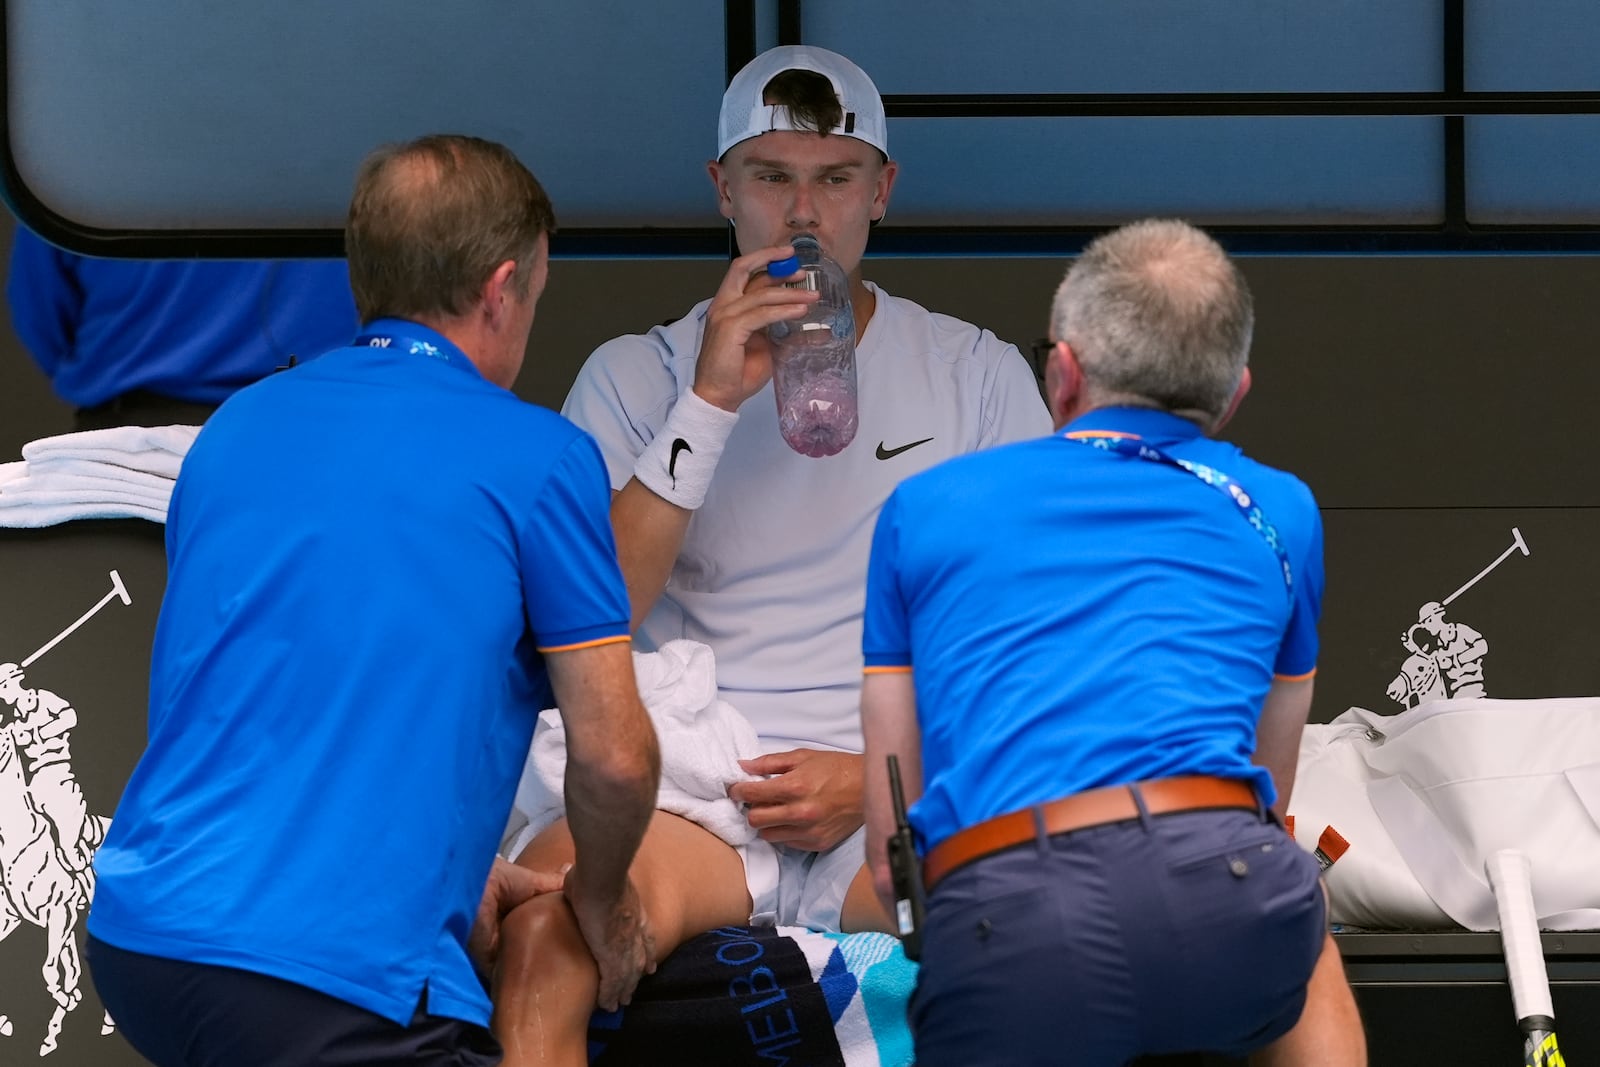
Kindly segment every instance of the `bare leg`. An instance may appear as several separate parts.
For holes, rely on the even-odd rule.
[[[580,1066],[587,1063],[587,1028],[597,995],[598,971],[562,894],[540,896],[514,909],[504,920],[499,971],[496,977],[493,1029],[507,1052],[502,1067],[530,1067],[547,1064]],[[751,906],[743,865],[736,851],[710,832],[680,817],[657,811],[650,824],[630,871],[652,928],[658,960],[688,939],[718,926],[746,923]],[[540,834],[516,860],[530,869],[553,871],[574,859],[573,843],[564,819]]]
[[[898,931],[893,919],[884,909],[875,892],[870,871],[864,864],[849,885],[842,907],[840,924],[842,932],[883,932],[897,935]]]
[[[1308,985],[1306,1003],[1299,1021],[1290,1032],[1250,1058],[1251,1067],[1364,1067],[1368,1060],[1363,1027],[1353,995],[1345,976],[1337,946],[1329,933]]]

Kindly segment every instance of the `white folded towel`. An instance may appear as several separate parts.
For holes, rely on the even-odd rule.
[[[184,457],[199,431],[199,426],[173,425],[160,427],[117,427],[64,434],[40,439],[23,446],[22,455],[36,473],[48,471],[58,461],[69,459],[94,461],[175,479]]]
[[[44,461],[25,461],[28,476],[41,484],[48,482],[52,488],[90,491],[101,489],[148,494],[156,504],[164,507],[173,489],[176,478],[108,463],[72,458],[58,458]]]
[[[30,470],[24,477],[0,485],[0,509],[24,506],[34,502],[49,501],[64,503],[132,503],[165,513],[175,482],[159,481],[154,485],[78,475],[38,475]]]
[[[24,461],[0,466],[0,527],[38,528],[86,518],[139,518],[164,524],[174,484],[183,460],[200,427],[193,426],[119,427],[47,437],[22,446]]]
[[[170,497],[171,481],[165,493],[108,479],[26,475],[0,482],[0,527],[45,527],[78,518],[109,518],[134,517],[164,523]]]
[[[32,499],[23,504],[0,507],[0,528],[16,528],[21,529],[44,528],[82,519],[108,519],[137,518],[160,524],[166,523],[167,508],[154,508],[138,503],[101,500],[85,501],[70,498],[63,500]],[[5,502],[4,496],[0,494],[0,504]]]
[[[730,784],[758,778],[739,767],[737,760],[753,758],[761,753],[756,733],[741,713],[717,697],[714,656],[710,647],[687,639],[668,642],[656,653],[634,653],[634,666],[642,700],[655,726],[661,753],[662,772],[657,808],[692,820],[736,848],[757,839],[740,805],[726,795]],[[563,786],[566,753],[564,729],[557,710],[542,712],[517,793],[505,851],[513,857],[527,842],[564,813]]]

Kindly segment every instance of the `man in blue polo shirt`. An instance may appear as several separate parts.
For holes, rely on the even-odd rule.
[[[161,1065],[497,1064],[486,988],[504,912],[540,893],[563,890],[600,972],[599,1003],[615,1009],[653,962],[650,932],[627,871],[654,806],[659,762],[654,734],[637,696],[628,642],[628,605],[608,521],[609,492],[599,450],[572,424],[511,394],[547,271],[552,208],[535,178],[501,145],[444,135],[374,152],[358,175],[346,233],[350,275],[365,327],[356,343],[238,392],[201,430],[177,482],[167,526],[169,577],[152,654],[149,746],[131,778],[96,862],[100,883],[89,925],[91,970],[108,1010],[138,1051]],[[577,849],[569,872],[522,871],[494,858],[539,709],[559,704],[568,735],[567,812]]]
[[[1213,439],[1247,391],[1252,305],[1244,279],[1211,238],[1182,222],[1146,221],[1102,237],[1073,265],[1055,299],[1046,387],[1059,434],[954,460],[902,483],[882,510],[872,546],[864,636],[869,858],[885,905],[894,899],[885,843],[893,828],[885,765],[890,753],[901,762],[928,895],[914,1024],[919,1065],[1120,1064],[1142,1055],[1208,1050],[1239,1056],[1265,1047],[1295,1027],[1327,936],[1317,863],[1286,836],[1273,810],[1291,786],[1299,737],[1309,711],[1323,580],[1320,519],[1313,496],[1303,483]]]

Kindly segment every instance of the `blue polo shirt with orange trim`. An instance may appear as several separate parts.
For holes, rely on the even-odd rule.
[[[1175,775],[1205,774],[1251,781],[1268,804],[1276,797],[1268,774],[1251,763],[1258,714],[1273,678],[1308,678],[1315,670],[1323,579],[1321,522],[1315,499],[1300,479],[1251,460],[1232,444],[1204,437],[1196,424],[1167,413],[1134,407],[1090,411],[1057,434],[955,459],[900,484],[879,515],[869,568],[863,647],[866,671],[911,671],[923,746],[923,794],[909,816],[924,849],[980,821],[1094,787]],[[1291,590],[1277,556],[1229,496],[1179,467],[1090,447],[1068,438],[1134,437],[1178,459],[1208,465],[1246,489],[1279,534],[1292,572]]]
[[[99,884],[88,928],[99,939],[128,951],[258,972],[293,981],[405,1024],[418,1010],[486,1025],[491,1004],[464,948],[541,708],[552,705],[543,653],[628,639],[628,606],[608,517],[610,490],[598,448],[571,423],[492,384],[443,336],[413,323],[385,319],[366,328],[364,344],[335,351],[238,392],[203,427],[176,481],[166,533],[169,576],[152,652],[148,748],[133,773],[96,861]]]

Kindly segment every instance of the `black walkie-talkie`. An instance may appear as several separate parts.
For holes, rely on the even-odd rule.
[[[892,754],[887,757],[888,775],[896,830],[888,839],[888,857],[895,900],[895,920],[905,956],[916,962],[920,956],[920,939],[923,922],[924,904],[920,870],[906,811],[897,756]]]

